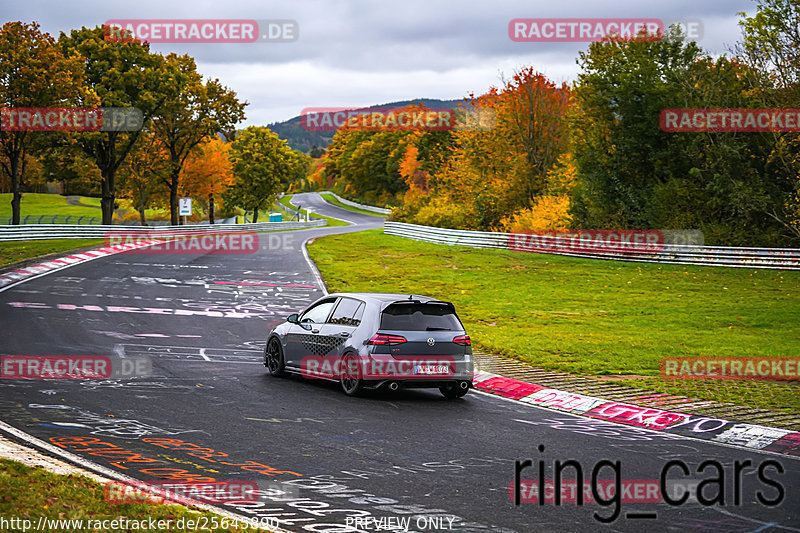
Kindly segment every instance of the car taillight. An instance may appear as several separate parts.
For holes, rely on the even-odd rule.
[[[456,336],[453,340],[454,343],[462,345],[471,346],[471,341],[469,336],[467,335],[462,335],[460,336]]]
[[[375,334],[368,342],[367,344],[372,345],[391,345],[404,343],[408,342],[405,337],[395,335]]]

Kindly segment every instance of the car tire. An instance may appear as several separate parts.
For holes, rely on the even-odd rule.
[[[466,395],[470,388],[460,388],[458,383],[454,383],[438,387],[443,396],[448,399],[455,399],[460,398]]]
[[[268,368],[270,375],[277,377],[281,377],[285,375],[285,360],[281,345],[277,337],[273,337],[268,340],[264,353],[264,365]]]
[[[350,396],[357,396],[362,390],[365,382],[361,378],[360,366],[358,363],[358,357],[352,354],[347,354],[342,359],[342,370],[340,376],[340,383],[344,393]]]

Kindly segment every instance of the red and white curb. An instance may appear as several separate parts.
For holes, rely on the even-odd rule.
[[[162,241],[149,239],[131,243],[111,245],[89,251],[78,253],[0,274],[0,292],[7,289],[16,284],[23,281],[92,260],[127,251],[147,247],[158,243]]]
[[[606,400],[599,398],[564,391],[476,370],[473,382],[475,389],[527,404],[621,424],[683,436],[782,454],[800,457],[800,433],[771,427],[735,422],[728,420],[663,410]]]

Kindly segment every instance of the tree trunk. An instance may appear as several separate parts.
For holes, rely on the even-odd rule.
[[[253,214],[253,223],[257,223],[258,221],[258,208],[255,208]]]
[[[13,191],[11,204],[12,208],[12,225],[19,225],[21,217],[21,211],[20,207],[22,194],[18,189]]]
[[[143,186],[139,190],[139,208],[140,220],[141,226],[147,226],[145,214],[145,202],[146,192]]]
[[[209,224],[213,225],[214,223],[215,225],[215,214],[214,209],[215,211],[214,197],[212,193],[209,193],[208,199],[209,211]]]
[[[10,160],[11,174],[12,202],[11,200],[12,212],[12,225],[20,225],[21,211],[20,206],[22,194],[22,185],[19,173],[19,156],[15,157],[12,153]]]
[[[105,169],[101,169],[102,185],[101,212],[102,210],[102,224],[109,225],[113,223],[114,206],[115,198],[115,187],[114,183],[115,179],[115,169],[107,168]]]
[[[174,225],[179,225],[181,222],[178,213],[178,195],[179,173],[180,169],[173,165],[173,168],[171,172],[170,187],[170,202],[171,224]]]

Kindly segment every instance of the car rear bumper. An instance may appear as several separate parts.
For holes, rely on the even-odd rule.
[[[473,388],[472,376],[451,377],[446,379],[385,379],[381,380],[365,381],[364,388],[373,389],[390,388],[390,385],[394,383],[400,388],[407,389],[436,388],[454,385],[460,386],[461,383],[466,383],[468,388]]]

